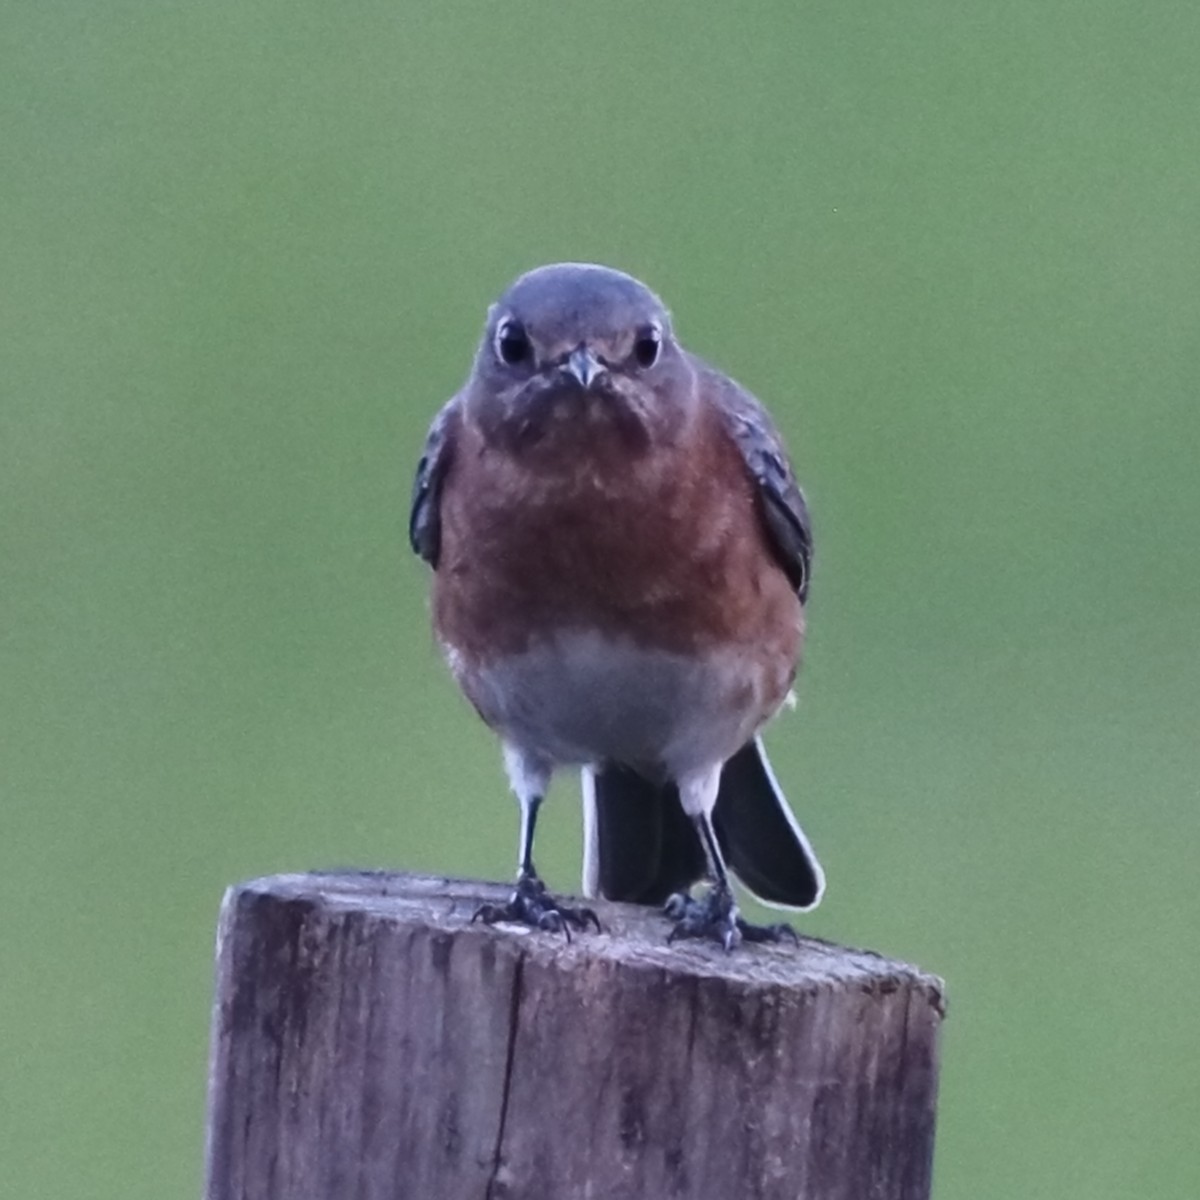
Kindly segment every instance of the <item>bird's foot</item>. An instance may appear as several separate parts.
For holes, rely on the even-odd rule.
[[[592,909],[585,907],[573,907],[560,904],[548,891],[545,885],[536,874],[520,874],[514,892],[507,904],[502,906],[487,904],[480,906],[472,916],[472,923],[477,920],[487,924],[506,922],[521,924],[550,932],[562,932],[570,942],[570,929],[585,930],[591,924],[598,933],[601,929],[598,918]]]
[[[668,899],[663,912],[676,923],[668,936],[668,942],[691,938],[717,941],[728,952],[741,942],[779,942],[786,939],[798,944],[798,938],[791,926],[784,923],[768,925],[756,925],[746,921],[739,914],[731,890],[726,886],[715,886],[702,899],[697,900],[686,893],[677,893]]]

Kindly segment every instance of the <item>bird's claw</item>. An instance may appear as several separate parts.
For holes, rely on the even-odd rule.
[[[569,943],[572,928],[582,931],[592,925],[598,933],[602,930],[597,915],[591,908],[561,905],[550,893],[537,875],[521,875],[518,880],[515,891],[506,905],[483,904],[477,909],[471,919],[473,924],[477,920],[487,924],[506,922],[521,924],[552,933],[562,933]]]
[[[788,924],[756,925],[743,919],[738,912],[732,893],[728,888],[714,887],[703,899],[697,900],[685,893],[676,893],[669,898],[664,908],[665,915],[673,920],[674,924],[668,936],[668,943],[684,939],[700,939],[716,941],[728,952],[744,940],[751,943],[778,942],[787,939],[798,945],[798,938],[793,928]]]

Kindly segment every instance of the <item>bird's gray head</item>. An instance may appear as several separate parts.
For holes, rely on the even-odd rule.
[[[485,432],[517,447],[565,437],[595,436],[605,427],[621,432],[630,443],[643,442],[677,425],[686,414],[694,388],[691,368],[674,338],[668,312],[653,291],[629,275],[598,265],[566,263],[540,267],[518,278],[490,310],[467,395],[468,407]]]

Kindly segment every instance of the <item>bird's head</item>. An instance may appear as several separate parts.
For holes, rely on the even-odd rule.
[[[622,431],[630,442],[647,441],[678,426],[688,413],[694,388],[694,375],[672,332],[670,316],[660,300],[644,284],[621,272],[597,265],[568,263],[541,267],[518,278],[491,308],[467,393],[468,408],[484,430],[515,447],[553,440],[557,431],[575,439],[607,428]]]

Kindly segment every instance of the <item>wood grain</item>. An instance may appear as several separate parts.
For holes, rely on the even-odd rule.
[[[479,903],[503,901],[507,888],[401,874],[317,874],[265,878],[229,890],[220,916],[209,1088],[206,1195],[209,1200],[502,1200],[641,1200],[671,1196],[691,1200],[924,1200],[929,1194],[942,997],[941,981],[895,961],[805,938],[798,946],[744,946],[731,954],[697,943],[665,945],[666,922],[653,909],[598,904],[604,934],[562,936],[469,923]]]

